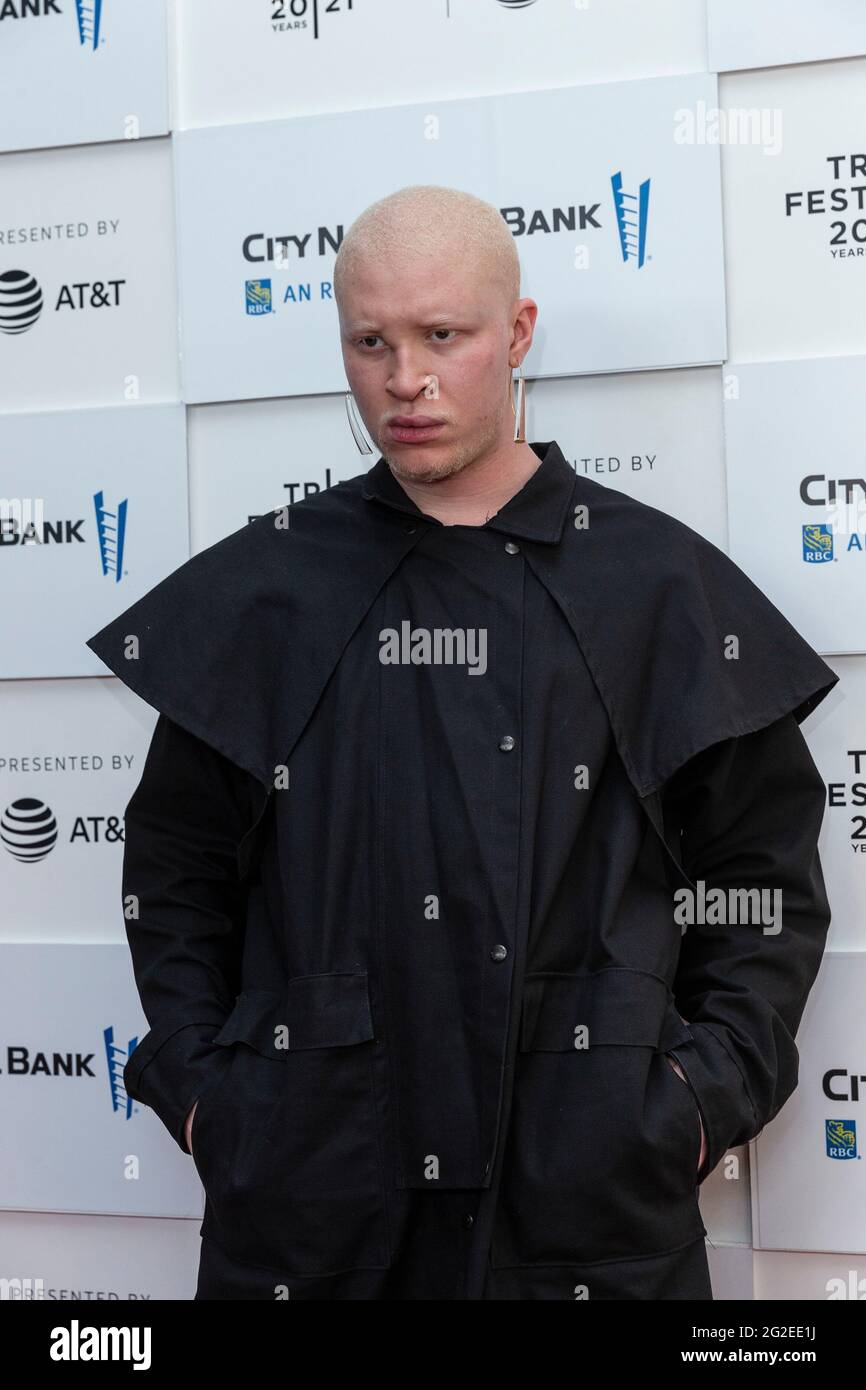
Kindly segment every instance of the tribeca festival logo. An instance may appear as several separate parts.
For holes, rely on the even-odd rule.
[[[130,1038],[124,1048],[114,1042],[114,1026],[108,1026],[103,1031],[103,1038],[105,1047],[108,1073],[109,1089],[113,1113],[122,1115],[128,1121],[133,1115],[133,1098],[127,1094],[123,1074],[124,1066],[138,1044],[138,1036]]]
[[[833,181],[829,187],[790,190],[784,193],[785,219],[830,218],[828,248],[832,259],[862,258],[866,252],[866,216],[861,215],[866,207],[866,186],[863,182],[866,171],[866,154],[857,152],[825,156],[825,163],[831,167],[825,175]],[[817,238],[813,233],[810,246],[818,246]],[[832,213],[845,213],[844,217],[833,218]],[[821,223],[809,222],[810,231]]]
[[[396,628],[383,628],[379,634],[380,645],[379,660],[384,665],[467,665],[469,675],[485,674],[487,667],[487,630],[483,628],[474,629],[412,628],[410,620],[402,620],[399,633]]]
[[[357,0],[267,0],[271,10],[270,19],[272,33],[292,33],[303,32],[308,34],[317,41],[322,35],[322,20],[324,16],[334,17],[356,12]]]
[[[103,576],[113,575],[116,582],[120,582],[124,574],[123,563],[128,498],[123,500],[117,506],[117,510],[113,511],[105,506],[103,490],[99,490],[93,497],[96,515],[96,520],[100,559]]]
[[[616,219],[623,262],[636,261],[638,269],[644,266],[646,258],[646,242],[650,185],[651,181],[648,177],[640,184],[636,193],[626,191],[623,187],[622,172],[618,171],[611,179]]]
[[[18,269],[11,269],[0,273],[0,331],[8,335],[16,335],[28,331],[40,317],[43,307],[43,296],[41,288],[35,277],[30,272]]]

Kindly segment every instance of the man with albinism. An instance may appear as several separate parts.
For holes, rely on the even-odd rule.
[[[124,1069],[128,1093],[151,1107],[199,1170],[206,1196],[197,1299],[712,1299],[698,1190],[729,1149],[755,1138],[797,1087],[796,1032],[824,951],[830,913],[817,846],[826,792],[799,726],[839,679],[725,553],[670,515],[575,473],[556,441],[526,442],[522,364],[531,347],[539,306],[521,293],[517,247],[497,208],[459,190],[419,184],[374,202],[347,231],[336,258],[334,283],[354,438],[369,452],[357,413],[381,453],[366,473],[261,517],[188,560],[87,643],[159,715],[140,781],[127,807],[123,894],[133,968],[149,1027]],[[719,911],[679,926],[674,902],[700,886],[738,903],[737,888],[780,893],[781,929]]]

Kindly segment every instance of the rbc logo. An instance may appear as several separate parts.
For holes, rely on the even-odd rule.
[[[825,523],[802,524],[803,560],[808,563],[821,563],[833,560],[833,529]]]
[[[828,1158],[837,1159],[857,1159],[856,1132],[856,1121],[826,1120],[825,1125],[826,1153]]]
[[[246,314],[254,316],[258,316],[272,312],[272,297],[271,280],[269,279],[249,280],[245,282],[245,298]]]

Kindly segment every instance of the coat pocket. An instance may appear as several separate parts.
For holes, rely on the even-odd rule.
[[[192,1125],[193,1155],[208,1198],[201,1233],[216,1240],[229,1256],[292,1276],[320,1276],[352,1269],[386,1267],[389,1259],[382,1166],[379,1158],[371,1063],[375,1043],[366,972],[313,975],[289,980],[282,992],[251,988],[242,992],[214,1043],[231,1050],[230,1064],[223,1075],[204,1091]]]
[[[706,1234],[697,1202],[700,1143],[699,1107],[688,1085],[675,1073],[666,1054],[692,1035],[676,1010],[668,984],[660,977],[620,966],[594,972],[526,975],[511,1113],[491,1253],[491,1265],[576,1263],[633,1258],[668,1251]]]

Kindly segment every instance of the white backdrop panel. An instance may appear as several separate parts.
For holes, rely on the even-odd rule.
[[[164,0],[109,0],[103,3],[48,0],[35,6],[31,0],[6,0],[0,6],[0,149],[15,150],[139,138],[168,132],[166,12]]]
[[[862,54],[866,53],[866,12],[860,0],[795,0],[707,0],[709,65],[713,71],[765,67],[777,64],[793,64]]]
[[[863,1166],[866,1089],[863,1061],[866,1050],[866,1015],[862,1006],[866,985],[866,952],[826,953],[796,1038],[800,1056],[799,1085],[778,1116],[764,1129],[753,1145],[752,1178],[753,1202],[753,1241],[756,1248],[813,1251],[866,1251],[866,1171]]]
[[[866,123],[866,59],[856,58],[730,75],[720,79],[720,105],[733,138],[722,145],[724,229],[730,358],[744,361],[866,353],[866,204],[864,200],[864,127]],[[758,112],[757,138],[751,138],[756,127],[738,113]]]
[[[197,1217],[203,1213],[203,1191],[191,1157],[183,1154],[154,1112],[126,1095],[121,1071],[135,1040],[142,1039],[148,1028],[139,1002],[126,945],[3,944],[0,948],[0,1104],[0,1208],[134,1215]]]
[[[272,119],[280,116],[384,106],[425,97],[446,98],[706,70],[705,16],[700,0],[657,0],[649,7],[630,0],[605,0],[604,4],[559,0],[524,7],[471,0],[326,0],[177,0],[179,127]]]
[[[720,367],[532,381],[526,387],[526,437],[534,442],[555,439],[578,472],[677,516],[723,548],[726,543],[722,449],[722,410]],[[234,531],[252,517],[369,470],[380,454],[360,455],[349,432],[343,395],[201,405],[189,409],[189,440],[192,546],[196,552]]]
[[[829,358],[756,364],[730,362],[726,370],[725,424],[731,554],[816,649],[823,653],[866,653],[866,479],[862,443],[863,398],[866,393],[866,357]]]
[[[536,382],[526,394],[534,403],[535,439],[556,439],[578,472],[676,517],[726,549],[721,384],[720,367],[700,368],[598,375]]]
[[[4,682],[1,690],[3,741],[0,750],[0,898],[4,906],[0,935],[3,939],[125,943],[121,896],[124,812],[139,778],[157,714],[113,675],[98,679]],[[41,843],[38,852],[26,847],[35,837]]]
[[[0,187],[3,193],[0,220],[0,411],[174,400],[179,396],[176,271],[170,140],[165,138],[0,155]]]
[[[866,1277],[862,1257],[825,1253],[819,1254],[755,1250],[754,1255],[755,1298],[764,1301],[863,1301],[866,1296]],[[805,1319],[796,1318],[796,1323],[808,1323],[808,1314]],[[803,1349],[810,1347],[810,1342],[802,1342]]]
[[[805,726],[811,753],[827,784],[828,796],[818,845],[833,916],[828,939],[828,948],[839,951],[866,951],[866,656],[837,657],[828,663],[840,676],[839,684]]]
[[[199,1220],[166,1220],[45,1213],[0,1212],[0,1278],[30,1282],[35,1295],[40,1287],[35,1281],[41,1280],[41,1296],[45,1301],[134,1300],[191,1300],[195,1293],[200,1245]]]
[[[531,377],[721,362],[726,352],[718,145],[677,140],[685,114],[715,102],[716,78],[701,74],[438,103],[282,121],[183,131],[175,139],[183,353],[184,400],[198,402],[333,391],[346,388],[331,273],[342,230],[373,200],[410,183],[433,183],[464,188],[509,211],[524,274],[522,293],[538,301],[540,325],[524,369]],[[553,138],[570,152],[566,163],[541,157]],[[614,187],[621,175],[625,211],[619,228]],[[640,235],[635,224],[641,200],[646,201]]]
[[[704,1181],[699,1190],[699,1202],[701,1214],[709,1238],[714,1244],[721,1243],[751,1247],[751,1196],[750,1167],[751,1145],[745,1144],[728,1151],[709,1177]]]
[[[106,668],[84,641],[189,556],[185,412],[182,404],[0,415],[0,443],[6,511],[0,518],[5,543],[0,548],[4,593],[11,597],[4,610],[4,640],[0,654],[0,676],[7,679],[105,674]]]
[[[754,1253],[750,1245],[719,1243],[708,1243],[707,1251],[714,1301],[728,1301],[751,1300],[755,1297],[754,1290],[753,1267]]]

